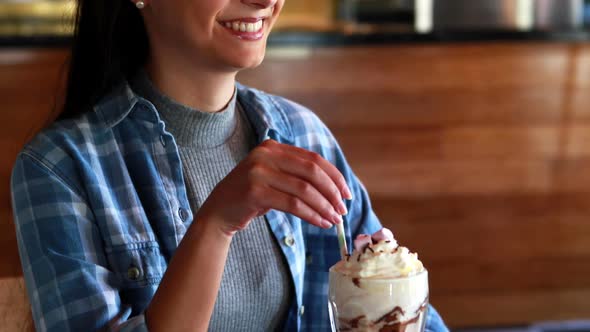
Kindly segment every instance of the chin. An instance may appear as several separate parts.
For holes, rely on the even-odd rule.
[[[262,62],[265,56],[266,48],[266,40],[258,42],[244,45],[242,43],[231,45],[235,47],[228,47],[228,45],[216,45],[214,52],[211,56],[216,59],[217,64],[223,67],[228,68],[232,71],[253,68],[259,66]]]
[[[232,56],[231,59],[227,59],[227,63],[233,68],[238,70],[249,69],[254,68],[260,65],[264,59],[264,51],[256,54],[244,54],[241,56]]]

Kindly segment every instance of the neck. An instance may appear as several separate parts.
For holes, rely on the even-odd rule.
[[[204,112],[213,113],[217,112],[225,108],[225,107],[232,98],[234,92],[236,72],[220,71],[213,70],[204,65],[195,62],[187,63],[180,57],[172,57],[168,53],[166,57],[160,57],[154,54],[150,58],[145,69],[154,85],[164,94],[181,104]]]

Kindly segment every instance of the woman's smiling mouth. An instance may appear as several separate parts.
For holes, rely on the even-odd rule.
[[[235,36],[239,38],[244,40],[253,41],[261,39],[264,35],[264,18],[239,18],[241,19],[229,20],[231,21],[218,22],[227,30]]]

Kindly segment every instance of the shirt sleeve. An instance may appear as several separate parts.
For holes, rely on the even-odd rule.
[[[75,186],[68,182],[58,169],[44,162],[42,158],[35,155],[23,152],[19,156],[13,169],[11,181],[12,204],[18,245],[27,290],[37,331],[91,331],[99,329],[113,331],[147,331],[144,315],[130,317],[132,309],[122,305],[118,288],[119,282],[115,273],[110,271],[104,251],[100,233],[94,219],[93,213],[82,192],[74,190]]]
[[[425,332],[449,332],[448,328],[445,324],[442,318],[433,306],[429,305],[427,313],[425,328]]]

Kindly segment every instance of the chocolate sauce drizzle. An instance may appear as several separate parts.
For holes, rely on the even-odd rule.
[[[360,283],[360,278],[353,278],[352,280],[356,287],[357,286],[359,288],[361,288]]]
[[[393,309],[393,310],[386,314],[376,321],[376,323],[385,322],[387,323],[392,322],[399,322],[401,316],[405,315],[404,311],[401,307],[397,306]]]
[[[360,324],[359,324],[361,320],[366,320],[366,315],[362,315],[355,318],[354,318],[347,322],[343,320],[340,320],[340,322],[339,331],[343,332],[344,331],[353,331],[353,329],[358,329]],[[342,325],[343,323],[347,325],[343,326]]]
[[[391,311],[380,318],[374,323],[367,322],[366,316],[364,315],[359,316],[350,320],[340,319],[340,331],[353,331],[361,326],[384,324],[379,330],[379,332],[406,332],[407,327],[412,324],[419,322],[423,317],[428,304],[428,295],[427,297],[415,313],[416,315],[412,319],[402,322],[400,322],[401,317],[405,315],[404,311],[401,307],[397,306]],[[355,279],[359,279],[354,277],[353,281],[356,283]]]

